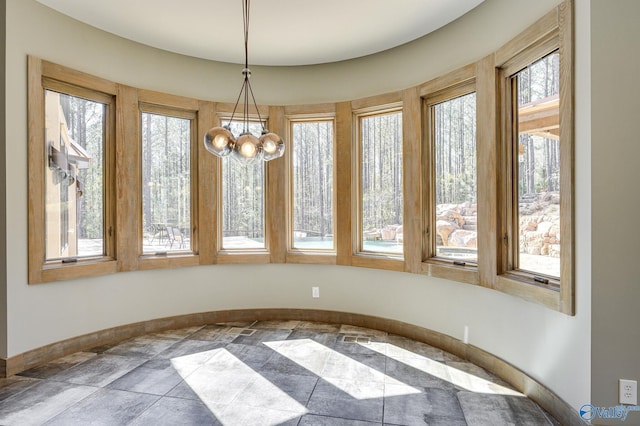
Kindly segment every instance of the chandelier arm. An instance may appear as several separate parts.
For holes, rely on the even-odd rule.
[[[243,92],[245,84],[243,80],[243,83],[234,107],[231,118],[230,119],[230,123],[232,122],[235,116],[237,108]]]
[[[244,132],[248,133],[249,131],[249,113],[250,115],[249,106],[249,91],[246,87],[250,87],[249,79],[248,78],[245,80],[244,93],[245,91],[244,108]]]
[[[248,82],[248,86],[255,109],[256,109],[259,120],[260,123],[263,131],[265,130],[265,126],[260,114],[259,109],[256,102],[250,82]]]

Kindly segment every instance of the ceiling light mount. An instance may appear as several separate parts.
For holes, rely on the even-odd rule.
[[[281,137],[265,128],[264,123],[259,111],[250,83],[251,71],[248,64],[248,35],[250,0],[242,0],[243,12],[245,59],[245,66],[242,71],[243,77],[243,82],[229,123],[233,122],[240,100],[243,99],[243,114],[242,118],[243,128],[242,133],[236,138],[231,131],[230,125],[213,127],[205,134],[204,141],[205,148],[211,153],[221,158],[232,154],[232,157],[244,163],[251,163],[258,160],[269,161],[283,156],[285,149],[284,142]],[[249,106],[250,99],[257,113],[259,122],[262,127],[261,136],[258,138],[249,131]]]

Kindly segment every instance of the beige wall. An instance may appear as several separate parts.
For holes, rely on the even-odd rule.
[[[618,378],[640,380],[640,279],[636,270],[639,254],[640,228],[633,223],[636,212],[640,211],[640,193],[637,186],[640,181],[640,141],[637,124],[640,113],[640,89],[638,83],[640,72],[640,58],[638,54],[640,35],[640,3],[636,0],[591,0],[592,49],[591,54],[591,88],[594,101],[591,106],[593,154],[592,171],[592,236],[593,242],[592,281],[592,404],[599,406],[612,406],[618,403]],[[634,413],[627,423],[640,424],[640,413]],[[616,421],[602,424],[620,424]]]
[[[7,190],[7,239],[10,248],[7,258],[8,335],[3,355],[13,355],[69,337],[132,322],[173,315],[221,309],[267,307],[332,309],[381,316],[409,322],[462,339],[464,327],[469,326],[469,342],[504,359],[545,384],[576,408],[588,401],[590,385],[590,238],[588,109],[577,106],[577,135],[586,137],[576,143],[580,162],[576,164],[577,316],[570,317],[501,293],[470,285],[410,274],[334,266],[308,265],[225,265],[126,273],[31,286],[27,285],[26,54],[31,54],[125,84],[193,97],[229,101],[237,97],[236,86],[227,82],[240,80],[240,66],[204,61],[172,54],[132,43],[83,25],[51,11],[33,0],[7,0],[7,118],[6,140],[13,141],[7,147],[6,175],[12,177],[12,185]],[[328,65],[292,68],[253,67],[254,90],[260,103],[284,104],[307,103],[352,99],[411,86],[483,57],[555,6],[559,0],[487,0],[483,5],[447,27],[408,45],[366,58]],[[589,99],[589,82],[578,68],[577,100]],[[310,298],[312,284],[321,286],[321,299]],[[578,39],[578,55],[587,48]],[[589,11],[587,1],[579,1],[581,9]]]

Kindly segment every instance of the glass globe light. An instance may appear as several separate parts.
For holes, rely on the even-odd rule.
[[[277,134],[266,131],[265,130],[260,138],[261,145],[262,144],[263,156],[264,162],[284,156],[285,146],[283,141]]]
[[[213,154],[219,157],[223,157],[229,155],[233,150],[235,143],[233,135],[227,127],[213,127],[205,134],[204,143],[206,149]]]
[[[252,134],[248,133],[243,133],[237,139],[234,151],[235,153],[235,158],[240,160],[246,164],[253,162],[254,160],[261,159],[262,153],[260,146],[260,140]]]

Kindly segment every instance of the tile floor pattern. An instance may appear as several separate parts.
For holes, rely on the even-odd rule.
[[[229,323],[187,328],[148,335],[70,355],[7,379],[0,380],[0,425],[250,425],[319,425],[448,425],[554,425],[558,424],[536,404],[481,368],[431,346],[378,331],[350,326],[296,321],[263,321],[251,323]]]

